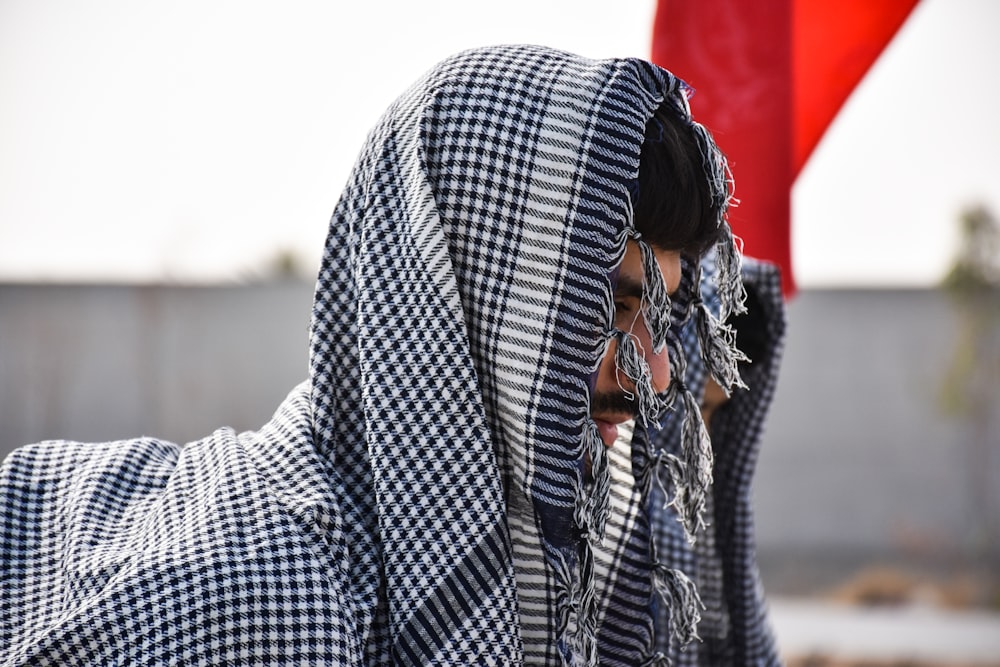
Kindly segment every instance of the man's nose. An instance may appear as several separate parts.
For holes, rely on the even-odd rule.
[[[668,353],[666,349],[657,354],[653,353],[649,348],[644,352],[644,356],[650,369],[653,388],[658,393],[665,391],[669,385],[670,379],[670,369]],[[651,346],[651,341],[646,344]]]
[[[644,321],[639,321],[631,333],[649,368],[651,375],[651,381],[655,392],[660,393],[666,390],[670,381],[670,369],[668,352],[666,347],[659,353],[654,353],[652,339]]]
[[[657,354],[652,351],[652,342],[643,326],[641,331],[636,329],[629,333],[649,368],[651,376],[651,382],[655,392],[660,393],[666,390],[670,381],[670,369],[668,352],[666,348],[661,352]],[[633,381],[629,378],[619,369],[615,369],[619,386],[627,391],[633,391],[635,387]],[[613,341],[609,353],[612,358],[617,350],[618,341]]]

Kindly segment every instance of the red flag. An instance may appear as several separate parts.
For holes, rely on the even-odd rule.
[[[793,181],[838,110],[916,4],[916,0],[773,0],[748,2],[744,0],[659,0],[653,31],[652,59],[687,81],[697,92],[691,103],[697,119],[709,128],[730,161],[740,205],[731,211],[730,219],[736,234],[744,239],[746,253],[781,265],[785,295],[794,293],[790,240],[790,192]]]
[[[793,95],[795,130],[793,166],[797,175],[843,104],[916,5],[917,0],[810,0],[798,0],[794,5],[792,54],[793,70]]]

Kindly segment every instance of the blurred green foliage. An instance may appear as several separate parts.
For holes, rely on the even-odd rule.
[[[947,370],[941,393],[942,403],[947,412],[956,416],[989,418],[1000,387],[1000,224],[992,213],[982,205],[966,209],[960,217],[961,243],[953,265],[942,282],[942,286],[953,299],[958,309],[959,323],[951,364]]]
[[[943,281],[942,286],[956,297],[963,298],[968,296],[983,295],[1000,296],[1000,224],[990,211],[984,206],[978,206],[967,209],[960,217],[961,235],[961,243],[958,254],[951,268]]]

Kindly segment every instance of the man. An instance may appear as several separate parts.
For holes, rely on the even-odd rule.
[[[237,664],[649,664],[666,659],[654,649],[653,589],[667,593],[677,643],[692,640],[699,606],[691,580],[654,559],[653,522],[617,511],[607,454],[620,422],[633,417],[652,430],[670,400],[694,401],[684,384],[680,327],[695,309],[701,253],[716,246],[723,311],[739,309],[739,264],[724,217],[730,194],[724,160],[706,131],[690,119],[683,83],[667,72],[639,60],[592,61],[538,47],[500,47],[467,52],[442,62],[400,97],[372,130],[334,213],[315,295],[310,338],[310,374],[259,432],[236,434],[226,428],[183,448],[150,439],[95,445],[49,442],[11,455],[0,478],[4,600],[0,644],[8,647],[5,664]],[[711,450],[700,426],[683,437],[674,506],[688,524],[697,525],[711,469]],[[698,309],[701,337],[717,380],[726,387],[735,380],[735,356],[717,323]],[[640,459],[649,441],[644,427],[630,443]]]

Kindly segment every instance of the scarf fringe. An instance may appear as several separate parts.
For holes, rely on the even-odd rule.
[[[545,550],[554,574],[556,589],[555,593],[557,646],[562,665],[566,667],[596,667],[598,658],[597,643],[598,617],[596,599],[593,552],[589,541],[582,539],[579,551],[579,577],[575,576],[569,560],[560,551],[544,542]]]
[[[675,481],[675,496],[671,502],[678,514],[679,519],[684,527],[688,542],[694,544],[696,533],[705,526],[704,514],[707,503],[706,498],[711,489],[714,457],[709,436],[701,415],[700,409],[691,392],[684,389],[681,394],[685,409],[681,432],[681,461],[684,465],[671,467],[671,475],[680,470],[681,478]]]
[[[660,454],[656,473],[654,477],[659,489],[663,495],[664,501],[662,509],[669,507],[675,502],[671,499],[659,470],[665,468],[674,488],[684,483],[685,465],[683,461],[675,455],[661,450],[657,450]]]
[[[739,373],[738,363],[749,361],[748,357],[735,346],[735,331],[728,325],[714,317],[706,305],[700,303],[696,318],[696,328],[702,356],[710,374],[728,396],[734,387],[747,388]]]
[[[717,280],[718,294],[720,302],[720,321],[726,321],[730,315],[745,313],[746,290],[742,280],[742,241],[735,237],[729,224],[723,220],[720,226],[721,237],[716,245],[716,262],[718,269]]]
[[[695,639],[700,639],[697,633],[697,626],[701,619],[701,609],[705,609],[699,597],[695,583],[682,572],[668,567],[659,560],[656,536],[652,534],[650,542],[650,554],[653,565],[653,587],[670,613],[671,637],[680,647]],[[644,499],[650,498],[652,482],[662,484],[658,470],[662,465],[667,467],[678,490],[688,483],[685,472],[692,466],[660,448],[645,458],[645,462],[635,480]],[[651,655],[642,665],[671,665],[670,660],[661,653]],[[650,532],[656,532],[651,523]],[[672,503],[677,503],[676,496]]]
[[[607,448],[601,439],[596,425],[589,419],[583,435],[584,451],[589,454],[593,484],[588,495],[581,486],[575,511],[574,519],[577,526],[591,544],[603,543],[610,510],[610,498],[611,476]]]
[[[626,332],[616,331],[615,336],[618,343],[615,360],[616,366],[634,385],[633,399],[637,404],[637,417],[644,426],[650,426],[659,427],[658,417],[665,407],[663,402],[656,393],[652,385],[652,377],[648,364],[640,352],[633,336]]]
[[[640,667],[671,667],[673,664],[669,657],[661,652],[657,652],[642,662]]]
[[[671,378],[667,388],[660,398],[666,408],[673,408],[679,395],[685,387],[682,378],[686,377],[687,367],[687,360],[680,340],[673,331],[668,332],[667,347],[671,372]]]
[[[661,563],[655,563],[653,575],[654,587],[668,606],[671,619],[671,636],[681,647],[693,641],[701,639],[697,632],[697,626],[701,619],[701,610],[705,608],[697,591],[696,584],[680,570],[669,568]]]
[[[695,135],[702,157],[702,165],[712,191],[712,204],[720,210],[720,224],[725,224],[724,220],[731,203],[736,203],[733,197],[734,181],[727,160],[706,128],[698,122],[692,120],[691,124],[695,131]]]
[[[610,511],[610,495],[611,477],[607,451],[594,421],[588,420],[582,436],[584,452],[589,454],[593,484],[588,494],[581,480],[574,510],[574,522],[580,534],[578,568],[576,573],[569,560],[555,548],[546,548],[554,572],[557,590],[556,597],[558,646],[562,664],[567,667],[592,667],[597,665],[598,655],[597,645],[598,616],[593,546],[603,540]]]
[[[643,311],[645,320],[652,342],[653,354],[660,354],[665,346],[670,323],[671,301],[659,265],[652,247],[640,238],[640,234],[636,233],[633,238],[636,242],[640,250],[644,276],[643,290],[645,307]]]
[[[704,606],[697,591],[696,584],[681,571],[668,567],[659,561],[656,535],[652,534],[650,544],[651,559],[653,563],[653,588],[670,612],[671,639],[680,647],[700,638],[697,633],[697,626],[701,619],[701,610]],[[649,499],[653,481],[660,484],[666,498],[659,472],[659,467],[667,467],[678,493],[670,504],[682,504],[689,494],[682,494],[678,491],[690,483],[687,472],[693,466],[658,448],[647,460],[636,480],[643,497]],[[658,652],[641,664],[648,665],[671,665],[670,659]],[[684,525],[689,541],[693,541],[693,535]],[[651,523],[650,532],[656,532]]]

